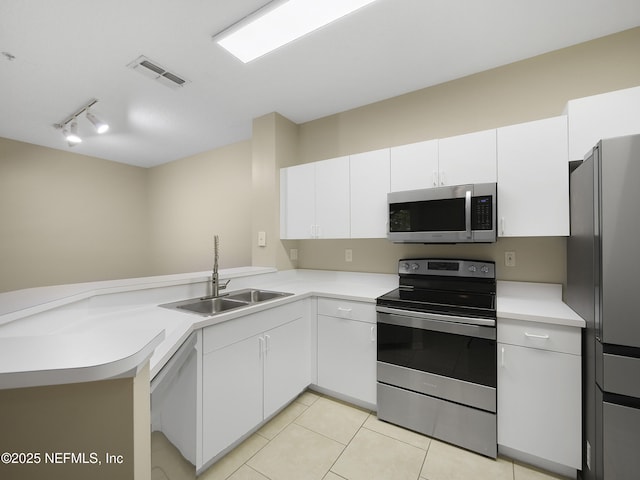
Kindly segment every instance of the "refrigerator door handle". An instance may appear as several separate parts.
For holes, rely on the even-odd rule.
[[[601,221],[602,195],[600,181],[601,169],[600,148],[598,144],[597,146],[593,148],[592,153],[594,160],[594,169],[595,167],[593,191],[594,199],[594,207],[593,211],[594,217],[594,256],[593,260],[594,264],[594,333],[597,340],[602,341],[601,301],[600,300],[601,291],[600,287],[601,283],[601,234],[600,230],[601,226]]]

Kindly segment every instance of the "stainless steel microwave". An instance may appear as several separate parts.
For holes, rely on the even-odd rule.
[[[396,243],[490,243],[496,241],[496,233],[497,183],[483,183],[477,184],[461,185],[388,193],[388,219],[387,238]]]

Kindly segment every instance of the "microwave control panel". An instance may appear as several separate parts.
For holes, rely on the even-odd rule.
[[[472,213],[471,217],[471,226],[472,230],[493,230],[493,204],[492,206],[493,197],[489,195],[485,196],[474,196],[471,200],[471,209]]]

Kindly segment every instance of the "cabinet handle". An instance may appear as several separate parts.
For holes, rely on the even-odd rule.
[[[500,222],[500,235],[503,236],[504,236],[505,228],[505,218],[503,217],[501,217]]]
[[[505,348],[503,347],[501,347],[501,367],[504,368],[505,366]]]
[[[547,334],[543,334],[541,335],[537,334],[533,334],[526,332],[525,331],[525,336],[529,338],[544,339],[548,339],[551,337]]]
[[[376,341],[375,332],[375,326],[372,326],[370,330],[370,338],[371,342],[375,342]]]
[[[352,308],[338,307],[338,311],[341,312],[347,312],[347,313],[352,311]]]
[[[270,335],[265,335],[265,356],[270,351],[271,347]]]
[[[434,187],[437,186],[438,186],[438,171],[436,170],[434,170],[432,174],[432,182]]]
[[[310,228],[310,236],[311,238],[315,238],[316,234],[315,236],[315,225],[311,225]]]
[[[446,184],[445,172],[443,171],[441,172],[440,173],[440,185],[443,186]]]
[[[264,338],[262,337],[258,337],[259,349],[259,358],[262,359],[264,358],[265,354],[264,342]]]

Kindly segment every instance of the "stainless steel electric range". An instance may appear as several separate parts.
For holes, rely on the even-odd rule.
[[[497,456],[496,398],[497,371],[496,366],[496,290],[495,263],[491,261],[421,258],[399,260],[399,287],[377,299],[377,392],[378,418],[462,447],[493,458]]]

